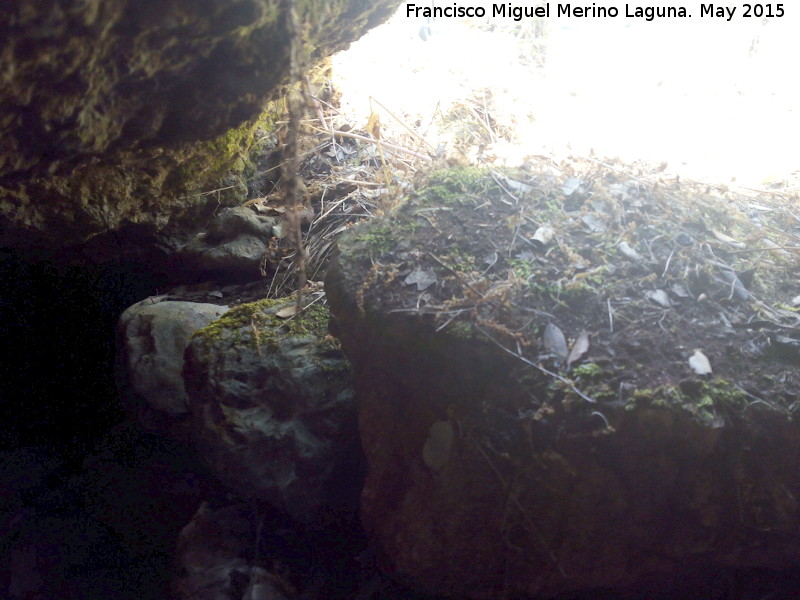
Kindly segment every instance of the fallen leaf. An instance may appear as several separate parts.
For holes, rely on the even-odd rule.
[[[589,228],[591,232],[596,233],[601,233],[607,231],[607,225],[605,221],[601,218],[590,214],[581,216],[581,221]]]
[[[575,192],[581,185],[582,181],[578,178],[574,177],[568,177],[564,182],[561,189],[565,196],[569,196]]]
[[[517,194],[527,194],[531,193],[534,189],[534,187],[530,185],[520,181],[503,176],[499,176],[499,177],[510,191]]]
[[[690,294],[687,288],[683,284],[679,283],[674,283],[670,288],[673,294],[680,298],[691,298]]]
[[[563,360],[567,358],[568,354],[568,350],[565,336],[558,326],[551,323],[548,323],[544,330],[543,339],[543,344],[545,349]]]
[[[644,261],[644,257],[643,257],[626,242],[622,240],[618,246],[621,252],[628,258],[636,262],[640,262]]]
[[[722,270],[720,274],[724,281],[732,286],[732,296],[739,300],[746,302],[749,298],[749,292],[733,270]]]
[[[534,234],[532,239],[537,242],[543,246],[545,246],[551,242],[555,235],[555,231],[550,227],[545,225],[538,227]]]
[[[436,277],[434,273],[417,268],[417,269],[413,271],[405,278],[404,283],[408,285],[416,284],[418,291],[423,291],[429,287],[437,281]]]
[[[696,374],[701,375],[707,375],[712,373],[712,369],[708,358],[704,355],[700,349],[695,349],[693,354],[689,359],[689,365]]]
[[[296,305],[291,305],[281,309],[275,313],[278,318],[285,319],[294,316],[296,313]]]
[[[746,243],[738,241],[731,237],[723,233],[713,229],[711,229],[711,232],[717,240],[728,244],[736,248],[741,249],[746,248]]]
[[[430,427],[428,436],[423,448],[423,460],[428,467],[436,471],[440,470],[446,465],[449,460],[454,440],[455,434],[452,424],[448,421],[441,420],[436,422]]]
[[[644,293],[645,297],[654,302],[665,308],[670,308],[672,304],[667,294],[664,290],[660,289],[654,290],[646,290]]]
[[[371,134],[373,138],[377,140],[381,139],[381,128],[380,117],[378,113],[372,112],[368,120],[366,127],[367,132]]]
[[[573,344],[566,361],[567,368],[569,368],[572,363],[580,359],[589,349],[589,337],[587,332],[583,329]]]

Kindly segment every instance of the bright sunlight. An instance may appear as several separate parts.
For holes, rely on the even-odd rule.
[[[619,18],[491,18],[491,5],[487,3],[487,18],[427,18],[410,16],[404,4],[394,18],[333,59],[334,86],[341,91],[341,111],[356,123],[366,123],[371,115],[379,115],[384,140],[405,136],[423,153],[439,152],[458,160],[517,166],[530,156],[545,155],[558,158],[570,155],[661,165],[665,172],[701,181],[762,189],[798,189],[800,163],[795,146],[800,136],[800,83],[794,73],[794,60],[800,56],[799,17],[788,4],[784,18],[706,18],[662,19],[624,18],[625,5],[619,5]],[[699,4],[687,8],[699,11]]]

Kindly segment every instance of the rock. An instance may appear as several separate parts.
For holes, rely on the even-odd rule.
[[[552,184],[512,203],[493,177],[474,169],[454,169],[436,174],[391,215],[357,226],[343,235],[324,282],[339,339],[354,368],[362,444],[369,467],[362,498],[362,522],[390,573],[430,593],[456,598],[586,597],[593,589],[649,594],[670,585],[686,589],[724,569],[785,568],[800,563],[800,427],[791,416],[800,388],[796,366],[763,353],[726,361],[730,348],[745,348],[751,334],[719,326],[712,317],[730,300],[721,287],[713,290],[716,306],[700,316],[704,303],[656,312],[641,294],[651,278],[632,277],[639,264],[608,271],[591,286],[560,287],[571,267],[579,251],[585,270],[613,261],[615,250],[604,238],[586,243],[561,208],[547,212],[562,250],[532,249],[523,237],[534,235],[538,223],[519,218],[560,204]],[[541,338],[549,323],[558,324],[569,341],[587,330],[592,342],[568,373]],[[683,348],[695,341],[714,357],[714,380],[699,379],[688,369]],[[621,296],[642,298],[629,323],[609,329],[606,297],[627,306]],[[762,298],[780,298],[781,272],[764,266]],[[422,292],[405,274],[424,271],[436,282]],[[638,235],[674,239],[675,231],[664,223]],[[647,210],[656,211],[677,201],[652,193]],[[759,308],[736,305],[742,319],[754,318]],[[488,269],[482,258],[502,249],[502,255]],[[671,252],[641,241],[659,259]],[[673,272],[692,277],[690,270],[672,262]],[[699,257],[686,254],[677,260],[695,264]],[[688,200],[681,208],[690,212],[696,204]]]
[[[228,306],[178,301],[163,301],[159,296],[141,301],[128,308],[121,316],[118,323],[118,340],[117,373],[118,387],[129,410],[146,429],[175,433],[182,429],[189,414],[188,400],[183,381],[184,352],[194,332],[208,325],[228,311]]]
[[[234,595],[234,583],[231,577],[232,572],[246,574],[250,567],[245,556],[253,554],[257,535],[251,512],[246,506],[229,506],[215,511],[204,501],[191,520],[181,531],[178,537],[175,558],[175,575],[171,585],[173,597],[181,599],[203,599],[212,600],[241,597],[241,588],[238,595]]]
[[[198,192],[215,188],[215,204],[224,185],[212,185],[231,169],[238,174],[244,170],[241,159],[269,123],[254,124],[289,74],[290,38],[282,3],[271,0],[211,0],[193,6],[182,0],[131,3],[126,0],[7,0],[0,15],[0,71],[4,76],[0,94],[0,132],[4,141],[0,157],[0,245],[60,248],[133,224],[161,229],[177,214],[191,221],[190,207],[198,205]],[[303,4],[304,41],[315,62],[343,48],[392,14],[399,0],[317,0]]]
[[[327,335],[328,310],[318,302],[292,318],[282,319],[275,314],[291,304],[291,299],[260,301],[235,307],[221,319],[194,335],[187,351],[184,374],[192,416],[194,436],[199,453],[214,475],[243,497],[266,500],[301,522],[312,521],[331,498],[332,475],[358,443],[354,400],[349,367],[338,347],[338,343]]]
[[[258,548],[261,523],[256,524],[251,505],[231,505],[216,509],[204,502],[191,520],[182,530],[178,538],[175,556],[175,576],[171,583],[172,597],[178,600],[226,600],[232,598],[246,600],[285,600],[288,595],[294,596],[291,585],[279,575],[253,563],[253,557],[260,558]]]
[[[205,273],[224,273],[227,277],[248,276],[252,279],[258,276],[260,267],[264,256],[269,247],[269,239],[274,236],[273,229],[277,223],[277,218],[257,214],[248,207],[237,207],[224,210],[210,223],[208,230],[187,244],[182,251],[181,255],[189,270]]]

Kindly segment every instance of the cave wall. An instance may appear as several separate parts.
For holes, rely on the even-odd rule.
[[[159,230],[188,213],[199,200],[195,193],[222,177],[271,125],[263,111],[288,77],[289,38],[286,26],[287,2],[264,0],[8,0],[0,13],[0,128],[4,142],[0,151],[0,246],[58,248],[84,242],[94,236],[135,224]],[[397,0],[295,0],[310,64],[344,47],[368,29],[386,19],[398,4]]]

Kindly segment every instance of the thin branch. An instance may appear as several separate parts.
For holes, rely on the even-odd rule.
[[[349,132],[345,132],[336,130],[332,132],[335,135],[350,138],[369,143],[378,144],[382,145],[385,148],[397,152],[402,152],[428,162],[432,162],[431,157],[384,141],[380,141],[373,138]],[[331,133],[317,128],[313,128],[317,131],[327,133]]]
[[[526,358],[519,353],[505,346],[492,336],[481,326],[476,324],[475,327],[503,351],[520,360],[524,363],[536,369],[542,373],[559,381],[566,385],[579,396],[583,399],[591,403],[596,404],[596,400],[590,397],[583,392],[570,380],[546,368],[541,366]]]

